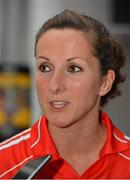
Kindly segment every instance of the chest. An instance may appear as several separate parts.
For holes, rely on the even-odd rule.
[[[71,164],[60,158],[56,158],[51,160],[39,173],[35,178],[54,179],[78,179],[101,179],[124,178],[130,178],[130,161],[127,161],[117,155],[107,155],[109,156],[105,156],[97,160],[89,166],[87,168],[87,164],[86,162],[86,167],[83,173],[79,175],[71,165]],[[85,166],[84,163],[83,166]]]

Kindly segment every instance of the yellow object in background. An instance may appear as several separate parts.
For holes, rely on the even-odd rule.
[[[31,122],[31,114],[30,95],[31,79],[28,67],[20,68],[16,66],[15,65],[12,69],[8,68],[4,69],[3,67],[2,72],[0,67],[0,130],[0,135],[3,127],[3,130],[7,128],[4,127],[8,127],[12,128],[12,132],[16,130],[18,132],[25,129],[29,127]],[[10,134],[11,137],[14,134]],[[6,132],[3,133],[6,134]],[[7,66],[2,66],[5,67]]]

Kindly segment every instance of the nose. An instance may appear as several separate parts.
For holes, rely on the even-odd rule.
[[[52,76],[51,77],[49,85],[49,91],[54,94],[59,94],[63,92],[64,92],[65,89],[65,85],[64,76],[62,72],[54,72]]]

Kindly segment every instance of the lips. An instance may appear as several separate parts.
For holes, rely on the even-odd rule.
[[[69,103],[68,101],[50,101],[50,104],[53,109],[58,110],[64,109]]]

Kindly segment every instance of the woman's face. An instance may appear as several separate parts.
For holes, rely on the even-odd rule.
[[[92,47],[89,41],[83,36],[82,32],[69,29],[59,30],[54,29],[48,31],[42,35],[37,44],[36,49],[36,68],[37,66],[36,75],[36,86],[40,105],[42,109],[46,115],[49,122],[50,123],[58,127],[66,127],[70,126],[87,118],[89,114],[95,113],[95,111],[99,110],[100,99],[101,93],[102,79],[100,71],[100,67],[99,62],[93,55],[92,51]]]

